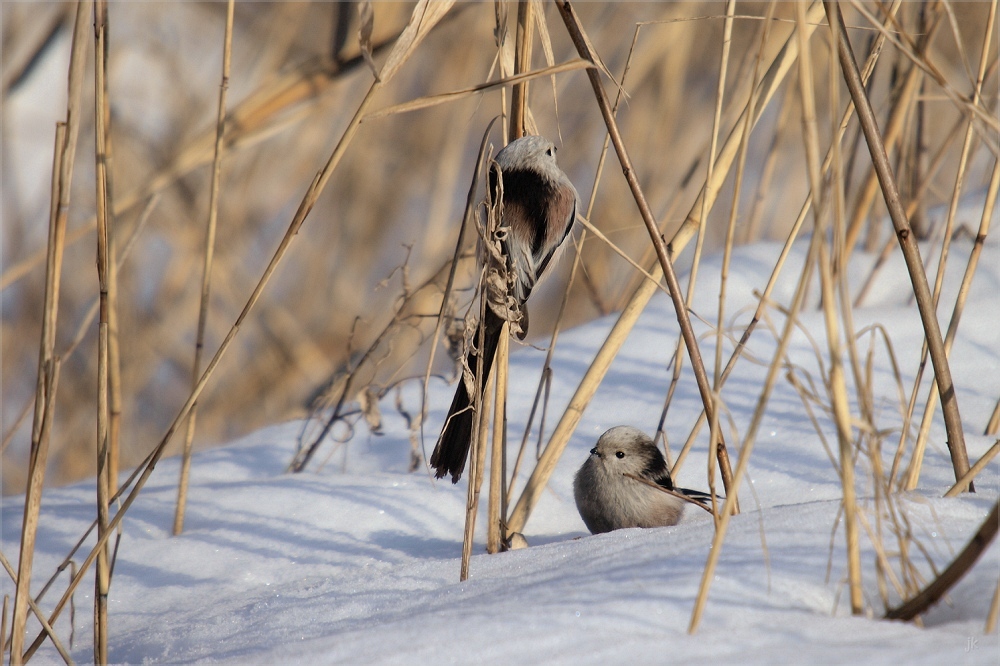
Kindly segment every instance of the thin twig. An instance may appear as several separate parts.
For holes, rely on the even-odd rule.
[[[838,50],[841,66],[855,105],[883,191],[885,201],[899,241],[910,277],[938,383],[955,477],[959,479],[968,471],[969,465],[955,389],[941,333],[933,307],[931,295],[916,241],[906,217],[884,145],[881,140],[873,110],[862,82],[838,4],[827,0],[825,4],[831,25],[837,21]]]
[[[204,247],[204,255],[199,312],[192,372],[192,383],[196,382],[200,373],[209,303],[211,279],[216,237],[223,148],[223,140],[225,133],[226,105],[230,73],[235,0],[228,0],[224,35],[222,71],[217,114],[216,136],[211,176],[209,208]],[[180,475],[173,527],[173,535],[179,535],[183,530],[191,462],[191,455],[196,423],[198,404],[194,403],[189,414],[184,440]]]
[[[956,583],[967,573],[994,539],[1000,525],[1000,502],[997,502],[977,532],[963,550],[941,574],[920,593],[897,608],[887,611],[884,619],[910,620],[929,609],[936,602]]]

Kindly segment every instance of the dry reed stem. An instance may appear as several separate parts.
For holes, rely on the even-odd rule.
[[[756,310],[729,359],[721,377],[720,389],[724,385],[741,356],[754,330],[764,314],[765,308],[771,303],[770,296],[799,232],[813,204],[813,194],[810,190],[790,230],[764,290],[759,297]],[[828,151],[823,164],[824,175],[830,168],[833,163],[834,148],[843,137],[854,109],[853,102],[848,102],[841,119],[838,139]],[[673,468],[679,469],[706,420],[705,412],[701,412],[678,456]],[[867,84],[881,51],[881,34],[870,51],[862,77]],[[891,17],[898,8],[902,0],[896,0],[890,11]]]
[[[737,467],[734,473],[734,491],[738,491],[743,476],[749,463],[758,430],[765,410],[796,326],[796,321],[807,292],[819,249],[819,234],[814,234],[805,260],[800,279],[787,314],[783,330],[769,368],[752,417],[739,451]],[[711,582],[713,580],[732,512],[724,505],[702,576],[698,594],[692,612],[688,632],[693,634],[699,626],[704,611]],[[725,504],[729,504],[733,498],[733,494],[727,494]]]
[[[984,430],[984,435],[995,435],[1000,429],[1000,400],[999,398],[996,404]]]
[[[650,273],[624,251],[620,248],[599,229],[582,216],[578,215],[577,220],[584,228],[603,242],[615,253],[623,259],[637,271],[641,277],[653,283],[658,289],[669,295],[669,290],[664,286],[660,280]]]
[[[532,51],[534,21],[531,0],[519,0],[515,38],[515,52],[514,71],[515,75],[529,71],[530,67]],[[516,140],[525,134],[525,121],[527,114],[528,85],[527,81],[521,81],[513,86],[511,98],[510,123],[508,129],[508,142]]]
[[[467,484],[467,502],[464,526],[462,554],[460,566],[460,581],[468,580],[480,491],[485,463],[485,445],[489,422],[489,401],[486,399],[495,385],[495,375],[483,380],[484,359],[481,353],[476,359],[476,383],[472,405],[475,417],[468,463],[469,473]],[[484,349],[485,327],[479,326],[477,345],[478,349]],[[480,321],[484,320],[487,300],[484,296],[480,301]],[[486,390],[480,390],[479,382],[487,381]],[[458,381],[465,381],[463,376]],[[495,233],[492,228],[489,234]]]
[[[109,345],[110,309],[109,296],[110,234],[107,148],[108,92],[106,77],[108,57],[108,42],[107,38],[108,10],[106,0],[99,0],[94,4],[95,46],[95,138],[97,233],[97,267],[100,295],[97,362],[97,479],[97,533],[99,538],[107,529],[109,510],[109,387],[110,374],[109,361]],[[106,540],[104,547],[99,550],[96,561],[94,603],[94,659],[96,664],[108,663],[108,596],[110,584],[110,554]]]
[[[995,590],[987,617],[985,625],[984,633],[988,635],[992,634],[996,632],[998,621],[998,616],[1000,616],[1000,581],[999,579]]]
[[[429,95],[376,110],[366,115],[365,121],[421,110],[471,97],[478,97],[481,93],[512,85],[516,86],[534,79],[582,69],[593,68],[594,64],[580,58],[576,58],[565,62],[535,70],[517,74],[453,91],[433,95]]]
[[[68,652],[62,644],[54,630],[46,618],[43,610],[38,606],[36,601],[29,595],[26,600],[32,612],[52,641],[55,648],[65,663],[70,665],[74,663]],[[1,634],[7,630],[7,610],[8,596],[4,596],[3,618],[0,624],[0,646],[7,647],[6,638]],[[0,563],[7,572],[11,579],[16,581],[17,575],[5,556],[0,551]]]
[[[729,61],[735,0],[730,0],[726,6],[726,17],[723,30],[723,39],[711,134],[709,144],[706,180],[711,181],[713,176]],[[699,222],[693,259],[690,270],[685,302],[693,302],[698,271],[702,255],[707,221],[707,200],[702,199],[702,209],[699,214]],[[663,426],[676,387],[679,383],[682,371],[684,350],[683,339],[678,338],[673,359],[673,371],[657,430],[657,434],[663,432]],[[717,320],[716,357],[713,378],[713,410],[714,414],[720,408],[718,390],[718,377],[720,362],[722,330],[721,304],[725,297],[720,293],[720,314]],[[714,496],[714,466],[712,453],[708,457],[708,480],[710,488]],[[715,428],[710,430],[710,442],[718,441],[719,433]],[[722,293],[724,293],[726,267],[724,260],[722,283]],[[742,179],[740,173],[736,179],[738,192]],[[759,66],[760,54],[759,50],[754,64]],[[751,87],[751,94],[756,89],[757,79]],[[712,422],[713,426],[717,425],[717,416]],[[664,433],[664,444],[667,449],[666,437]],[[738,193],[733,200],[738,201]],[[735,218],[735,205],[732,214]]]
[[[621,313],[579,384],[554,431],[511,515],[508,525],[509,532],[521,532],[582,414],[635,323],[657,288],[650,282],[644,279],[623,308]],[[671,239],[668,250],[676,257],[684,248],[693,235],[699,223],[697,216],[702,207],[701,200],[707,198],[710,210],[735,157],[744,122],[756,123],[797,56],[797,48],[794,38],[790,38],[776,55],[761,83],[757,107],[744,110],[720,151],[714,180],[705,184],[682,225]],[[808,15],[811,31],[821,15],[822,8],[816,3],[811,7]],[[655,277],[660,269],[657,265],[652,272]]]
[[[426,398],[429,388],[429,382],[443,323],[452,295],[457,267],[465,244],[465,236],[469,227],[475,223],[474,219],[480,178],[486,163],[489,144],[489,135],[498,118],[494,117],[487,126],[482,139],[467,198],[463,217],[451,262],[445,287],[442,294],[442,300],[431,338],[428,361],[423,375],[421,415],[421,439],[423,439],[423,424],[426,420],[427,408]]]
[[[802,104],[802,119],[807,168],[810,184],[816,203],[813,207],[814,232],[820,238],[818,252],[823,311],[830,362],[829,374],[827,379],[838,437],[840,464],[851,610],[856,615],[863,611],[863,601],[854,466],[852,451],[852,431],[850,410],[841,352],[839,323],[837,314],[833,266],[836,262],[839,240],[834,233],[834,247],[828,249],[825,218],[828,207],[822,182],[811,51],[803,29],[805,25],[805,12],[802,3],[795,3],[795,9],[799,42],[799,87]],[[837,143],[838,138],[835,130],[832,143]],[[839,271],[840,281],[844,280],[844,273]],[[847,331],[848,337],[853,337],[851,331]]]
[[[506,457],[506,398],[508,379],[509,325],[505,322],[502,328],[494,362],[496,377],[493,434],[491,446],[490,477],[487,520],[487,552],[492,554],[500,551],[506,541],[504,530],[506,498],[504,464]]]
[[[927,169],[924,177],[908,204],[906,209],[908,217],[919,211],[920,203],[931,187],[934,178],[944,163],[952,143],[957,136],[961,127],[963,118],[960,117],[952,127],[947,137],[942,143]],[[860,288],[854,299],[854,306],[858,307],[862,304],[895,245],[895,239],[890,235],[886,240],[867,278]],[[874,227],[870,227],[870,232],[874,230]]]
[[[909,39],[905,32],[894,33],[881,25],[873,15],[857,0],[850,0],[852,6],[889,40],[901,53],[935,81],[941,89],[957,108],[974,116],[984,125],[995,132],[1000,131],[1000,120],[994,117],[992,110],[983,108],[981,104],[973,104],[966,96],[961,94],[950,85],[940,70],[935,66],[921,53],[909,43],[904,43],[897,37],[901,35],[909,42]],[[985,143],[991,145],[989,136],[981,136]],[[976,130],[981,133],[982,129],[977,126]]]
[[[959,495],[964,489],[992,460],[1000,451],[1000,439],[990,447],[990,448],[976,463],[971,466],[969,472],[965,475],[948,490],[943,497],[954,497]]]
[[[599,70],[588,68],[587,73],[624,174],[656,251],[692,364],[701,397],[707,413],[712,414],[712,395],[698,345],[673,267],[663,238],[659,231],[637,179],[601,80]],[[594,63],[594,56],[578,18],[568,2],[556,2],[568,31],[581,57]],[[732,474],[724,442],[720,439],[715,445],[722,476],[727,493],[730,487]]]
[[[927,610],[935,603],[956,583],[967,573],[990,544],[996,535],[1000,521],[1000,502],[997,502],[979,529],[966,546],[945,570],[929,585],[921,592],[897,608],[887,611],[884,617],[888,619],[911,620]]]
[[[50,623],[55,621],[70,598],[99,551],[104,547],[112,530],[116,529],[148,479],[180,424],[188,415],[192,405],[196,402],[252,310],[308,215],[312,209],[357,132],[360,122],[378,89],[387,82],[419,42],[442,15],[438,10],[448,2],[429,3],[437,9],[425,14],[427,0],[421,0],[383,67],[381,77],[373,82],[323,168],[315,175],[276,250],[241,312],[232,326],[194,388],[157,445],[134,474],[139,474],[134,485],[109,523],[107,530],[97,541],[50,615]],[[33,642],[24,655],[27,660],[41,645],[45,637],[44,631]]]
[[[10,664],[21,664],[35,544],[51,428],[54,414],[56,390],[60,360],[53,355],[57,323],[62,261],[75,154],[80,125],[82,92],[87,42],[85,35],[91,8],[87,1],[77,5],[69,70],[67,114],[66,123],[57,125],[50,211],[49,239],[46,248],[46,272],[42,327],[28,478],[19,552],[17,581],[12,616]]]
[[[887,150],[892,150],[903,134],[904,125],[914,98],[917,94],[923,78],[921,69],[914,66],[908,71],[904,80],[899,86],[899,92],[894,97],[894,103],[884,129],[883,140]],[[879,182],[877,172],[873,166],[869,166],[864,184],[855,200],[854,211],[848,227],[846,246],[847,252],[844,258],[845,265],[854,248],[877,192]],[[928,49],[939,22],[935,19],[918,43],[918,50],[922,54]],[[889,17],[894,21],[894,13]]]
[[[722,433],[719,429],[719,415],[718,410],[722,409],[721,390],[722,349],[726,292],[740,198],[744,181],[746,161],[752,125],[744,122],[738,154],[736,171],[723,251],[717,311],[712,392],[712,412],[704,411],[709,422],[710,453],[707,459],[707,477],[714,509],[716,504],[714,457],[718,457],[721,464],[721,447],[725,447]],[[763,50],[766,44],[775,4],[771,3],[768,8],[762,33],[761,44],[754,59],[753,74],[747,106],[753,108],[756,102],[755,97],[760,81]],[[718,124],[722,105],[726,68],[721,67],[715,120],[713,122],[712,153],[713,159],[717,143]],[[702,199],[703,209],[699,215],[701,226],[696,256],[698,256],[707,218],[707,201]],[[727,17],[724,31],[731,38],[732,16],[736,3],[729,3],[727,7]],[[723,469],[723,479],[727,496],[731,489],[732,471]],[[693,299],[696,259],[692,272],[689,286],[688,303]],[[682,357],[678,346],[677,361],[674,368],[675,378],[679,375]],[[712,159],[706,181],[711,182],[714,169],[714,160]],[[734,497],[733,509],[736,513],[740,510],[738,497]],[[728,48],[724,47],[723,62],[728,61]],[[713,511],[716,529],[719,524],[718,514]]]
[[[973,136],[973,123],[970,119],[967,127],[943,233],[943,240],[932,298],[934,309],[938,305],[951,238],[954,221],[965,178]],[[982,217],[978,236],[970,257],[945,338],[945,354],[949,353],[951,348],[964,305],[964,301],[975,270],[982,247],[981,243],[988,233],[993,202],[987,201]],[[936,410],[936,385],[932,382],[915,444],[905,488],[911,490],[916,487],[929,434],[932,418]],[[974,86],[973,103],[979,103],[996,13],[997,1],[993,0],[990,5],[989,17],[986,26],[978,75]],[[926,360],[926,342],[921,351],[921,369]],[[997,171],[996,165],[993,171],[994,184],[991,189],[995,198]]]
[[[211,174],[209,208],[204,247],[204,259],[198,320],[192,374],[192,383],[196,382],[200,373],[209,303],[211,280],[217,225],[222,154],[231,63],[232,37],[234,18],[234,0],[228,0],[223,47],[222,70],[216,127],[216,136]],[[183,530],[191,460],[191,454],[197,415],[197,402],[191,408],[184,440],[180,476],[172,534],[179,535]]]
[[[551,365],[557,344],[563,318],[582,257],[583,248],[586,243],[588,231],[592,229],[597,233],[597,228],[589,224],[589,219],[593,213],[598,191],[603,174],[611,136],[606,132],[595,171],[592,188],[585,215],[577,217],[585,227],[575,245],[576,250],[561,302],[540,374],[534,402],[528,417],[522,441],[506,491],[509,499],[516,480],[531,431],[538,402],[544,389],[545,397],[539,425],[539,451],[544,435],[545,416],[547,415],[549,390],[553,371]],[[622,72],[621,83],[618,87],[612,113],[617,114],[619,105],[624,95],[624,87],[634,52],[635,43],[638,33],[638,27]],[[632,262],[608,240],[606,242],[627,260]],[[648,276],[647,271],[642,272]]]
[[[955,390],[940,330],[933,307],[931,296],[916,240],[909,226],[878,129],[877,122],[860,77],[838,4],[825,2],[831,22],[837,21],[838,51],[844,75],[851,93],[880,182],[913,287],[939,387],[952,461],[957,480],[964,475],[969,466]]]

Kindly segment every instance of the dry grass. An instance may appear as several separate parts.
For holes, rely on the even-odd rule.
[[[110,537],[160,456],[225,441],[269,422],[314,414],[293,468],[308,465],[335,423],[377,422],[373,405],[402,381],[454,372],[473,298],[472,235],[454,242],[464,204],[467,224],[477,199],[465,195],[484,126],[501,114],[504,137],[525,129],[563,139],[560,163],[580,189],[593,230],[580,235],[576,254],[533,298],[532,333],[551,344],[538,389],[539,445],[546,444],[506,522],[506,502],[525,456],[530,424],[512,473],[491,476],[490,549],[521,530],[575,426],[636,319],[657,289],[669,287],[685,334],[664,406],[664,420],[686,357],[694,360],[704,411],[676,458],[680,466],[709,422],[709,484],[717,451],[728,493],[690,628],[696,629],[761,419],[782,369],[800,392],[822,440],[839,442],[831,458],[844,482],[850,551],[864,535],[877,545],[876,577],[884,606],[924,587],[910,555],[922,548],[895,492],[916,486],[939,390],[930,386],[919,426],[915,421],[927,354],[941,393],[958,484],[970,483],[979,463],[970,472],[946,361],[999,189],[995,3],[844,3],[854,53],[867,56],[852,98],[880,124],[878,133],[860,130],[822,5],[705,3],[582,4],[571,11],[542,3],[418,5],[424,22],[411,22],[412,3],[252,3],[236,7],[229,51],[224,4],[113,3],[95,43],[91,6],[3,4],[4,217],[2,271],[3,492],[28,494],[10,633],[5,599],[3,631],[16,661],[37,649],[47,629],[24,651],[32,548],[42,486],[102,473],[98,541],[49,617],[52,623],[95,558],[106,572]],[[902,242],[930,343],[921,359],[896,359],[887,334],[880,332],[900,391],[901,427],[880,430],[872,406],[875,335],[865,355],[850,311],[867,293],[848,294],[844,270],[855,249],[893,251]],[[727,268],[734,243],[785,239],[757,311],[737,342],[729,339],[722,298],[718,304],[713,368],[703,367],[686,306],[702,253],[723,249]],[[546,433],[548,368],[560,329],[616,309],[623,311],[555,428]],[[729,423],[736,467],[729,476],[722,435],[727,380],[757,326],[774,309],[785,319],[750,424]],[[987,191],[979,232],[945,337],[932,324],[963,193]],[[829,343],[812,371],[792,368],[784,355],[818,271]],[[791,304],[772,303],[771,292],[789,249],[811,215],[816,233]],[[487,454],[484,418],[469,470],[468,554]],[[930,283],[914,250],[917,236],[937,242],[939,272]],[[495,404],[494,471],[504,439],[502,385]],[[862,563],[851,559],[851,604],[860,613]],[[412,417],[415,468],[419,466],[423,413]],[[611,144],[627,178],[602,170]],[[925,211],[942,204],[949,210],[944,225],[933,227]],[[854,506],[856,485],[872,488],[875,500]],[[227,53],[228,87],[217,88],[221,53]],[[673,278],[675,262],[690,270],[688,286]],[[118,489],[117,468],[137,468]],[[722,347],[736,343],[724,369]],[[898,233],[885,232],[888,209]],[[916,376],[908,396],[901,376]],[[32,187],[51,173],[50,189]],[[172,438],[188,422],[188,438]],[[441,339],[451,354],[434,354]]]

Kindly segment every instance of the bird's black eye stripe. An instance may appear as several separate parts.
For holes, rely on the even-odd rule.
[[[622,459],[625,457],[625,453],[622,451],[617,451],[616,453],[616,457],[620,459]]]

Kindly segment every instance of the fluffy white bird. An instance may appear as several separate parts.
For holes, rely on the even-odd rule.
[[[574,494],[578,510],[588,529],[595,534],[630,527],[654,527],[674,525],[680,520],[686,501],[659,488],[679,493],[708,507],[711,497],[699,491],[675,487],[665,460],[661,452],[644,432],[631,426],[616,426],[602,435],[577,473],[574,482]]]

